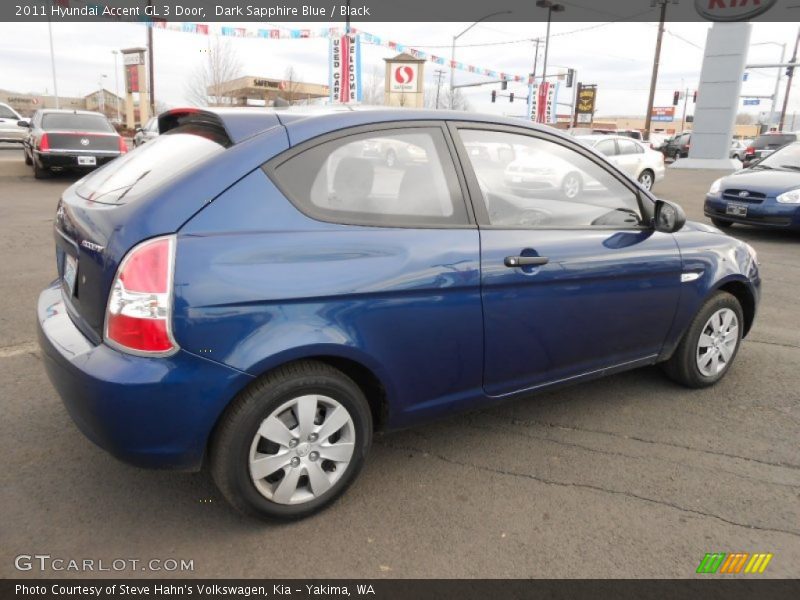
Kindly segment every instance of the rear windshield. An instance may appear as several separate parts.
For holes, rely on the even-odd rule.
[[[92,173],[79,182],[76,192],[81,197],[101,203],[121,205],[133,201],[163,184],[194,165],[224,150],[223,140],[196,126],[184,126],[171,130],[143,146],[112,161],[106,166]]]
[[[107,132],[112,133],[115,131],[106,118],[100,115],[60,113],[49,113],[42,116],[42,128],[46,130],[71,130],[88,131]]]
[[[796,135],[767,134],[769,135],[763,135],[758,137],[753,144],[754,149],[774,148],[779,147],[791,142],[796,141]]]

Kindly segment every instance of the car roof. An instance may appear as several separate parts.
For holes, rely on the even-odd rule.
[[[218,119],[225,128],[232,142],[236,143],[270,129],[279,123],[287,127],[292,145],[323,134],[346,128],[379,123],[410,121],[454,121],[508,125],[546,132],[568,139],[575,139],[554,127],[534,123],[524,119],[471,112],[443,110],[373,107],[328,106],[305,109],[277,109],[257,107],[223,108],[177,108],[160,115],[160,121],[169,114],[192,113],[204,113]]]
[[[74,109],[39,109],[39,112],[43,114],[67,114],[90,115],[96,115],[106,118],[101,112]]]

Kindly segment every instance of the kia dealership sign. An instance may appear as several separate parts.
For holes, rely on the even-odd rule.
[[[724,22],[739,21],[744,21],[760,15],[764,13],[775,5],[777,0],[695,0],[695,7],[698,13],[707,20]]]
[[[389,85],[391,92],[415,92],[419,91],[418,86],[418,64],[414,63],[394,63],[392,67]]]

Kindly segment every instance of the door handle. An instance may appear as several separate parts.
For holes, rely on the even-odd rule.
[[[504,259],[505,266],[512,268],[524,266],[539,266],[547,264],[549,261],[549,257],[535,256],[509,256]]]

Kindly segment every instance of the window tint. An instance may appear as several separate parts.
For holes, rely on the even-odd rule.
[[[459,189],[457,177],[441,130],[434,128],[407,128],[347,136],[317,145],[290,158],[274,169],[277,182],[301,211],[321,220],[342,223],[393,226],[430,226],[468,223],[466,211]]]
[[[66,113],[47,113],[43,115],[42,124],[42,128],[48,130],[56,130],[60,129],[69,130],[91,131],[104,132],[114,132],[113,128],[103,116],[99,115]]]
[[[606,156],[613,156],[617,153],[615,141],[613,140],[603,140],[595,145],[595,149]]]
[[[527,227],[567,227],[580,228],[596,226],[634,227],[641,223],[637,195],[604,168],[575,150],[554,142],[522,134],[465,129],[460,132],[483,194],[491,225],[510,228]],[[513,159],[508,162],[491,160],[491,152],[479,152],[477,148],[501,145],[513,151]],[[480,161],[473,157],[484,157]]]
[[[11,119],[18,119],[16,114],[8,107],[0,105],[0,118]]]
[[[621,139],[617,141],[619,148],[619,153],[622,155],[627,155],[634,154],[643,153],[643,149],[640,145],[633,141]]]

